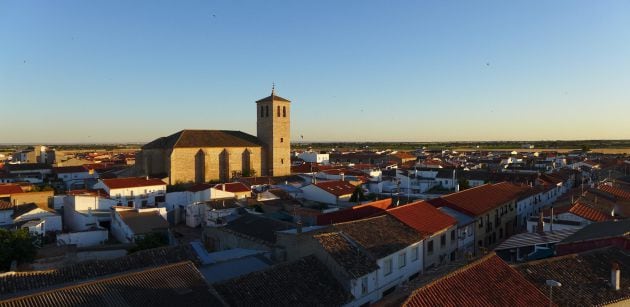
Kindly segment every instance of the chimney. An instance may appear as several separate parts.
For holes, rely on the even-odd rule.
[[[620,290],[620,268],[618,263],[613,261],[611,269],[611,285],[614,290]]]
[[[537,226],[537,233],[542,234],[544,233],[544,221],[543,212],[541,212],[539,218],[539,220]]]
[[[146,178],[147,182],[149,180],[149,176],[147,174]]]
[[[340,173],[341,181],[345,181],[345,174],[344,173]]]
[[[226,191],[225,187],[225,183],[223,183],[222,186],[222,190],[225,191]]]
[[[297,234],[301,234],[302,232],[302,222],[300,221],[299,220],[296,224],[296,232]]]

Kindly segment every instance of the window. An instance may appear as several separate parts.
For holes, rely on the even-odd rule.
[[[365,276],[361,279],[361,292],[364,296],[368,291],[368,278],[369,277]]]
[[[284,159],[281,159],[281,164],[284,164]]]
[[[417,246],[412,249],[412,258],[411,256],[412,261],[417,261],[419,258],[419,246]]]
[[[280,106],[277,106],[277,117],[280,117]]]
[[[269,106],[265,106],[265,109],[266,115],[264,116],[269,117]]]
[[[390,275],[392,272],[393,266],[393,262],[391,258],[384,260],[384,276]]]
[[[480,218],[478,224],[479,228],[483,227],[483,218]]]
[[[403,252],[398,255],[398,267],[401,268],[405,266],[406,266],[406,254],[407,253]]]
[[[454,241],[455,239],[455,230],[452,230],[451,233],[451,240]]]
[[[264,108],[262,105],[260,108],[260,117],[263,118],[264,116]]]
[[[283,143],[283,138],[280,138],[280,142]]]
[[[428,254],[432,254],[433,252],[433,240],[429,241],[427,251],[428,249]]]
[[[283,117],[286,117],[286,106],[284,106],[283,109]]]
[[[442,234],[440,238],[440,243],[441,247],[444,247],[446,244],[446,235],[444,234]]]

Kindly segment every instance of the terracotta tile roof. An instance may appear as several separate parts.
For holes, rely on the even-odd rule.
[[[386,215],[370,218],[338,224],[334,224],[334,228],[348,236],[354,241],[363,247],[373,258],[378,259],[382,258],[407,247],[422,240],[422,237],[412,228],[399,221],[394,217]]]
[[[584,204],[578,200],[571,208],[569,212],[590,221],[597,222],[611,220],[612,216],[601,211],[588,205]],[[554,210],[554,214],[556,214],[555,212]]]
[[[467,214],[474,216],[479,216],[508,202],[517,199],[519,194],[523,191],[524,187],[517,186],[507,182],[493,184],[487,184],[472,188],[466,190],[440,197],[447,203],[441,202],[451,208],[462,211]]]
[[[553,293],[553,301],[560,306],[599,306],[625,299],[630,299],[630,254],[615,248],[605,248],[578,254],[574,254],[531,262],[517,266],[517,270],[542,291],[547,294],[550,288],[545,284],[545,280],[551,279],[560,282],[563,286],[554,288]],[[618,263],[621,271],[620,290],[614,290],[610,285],[612,262]]]
[[[228,192],[234,193],[245,192],[251,192],[250,188],[244,184],[239,182],[234,182],[232,183],[216,184],[213,188],[217,190],[224,190]]]
[[[335,223],[339,223],[351,221],[374,216],[381,214],[385,214],[385,210],[390,207],[392,203],[392,198],[381,200],[355,206],[350,208],[318,215],[317,218],[317,225],[329,225]]]
[[[340,196],[349,195],[355,191],[356,187],[353,185],[345,181],[327,181],[323,182],[319,182],[314,185],[323,190],[327,192],[336,196]]]
[[[78,282],[104,276],[148,267],[152,267],[189,260],[194,262],[198,262],[197,256],[190,245],[178,245],[180,246],[158,248],[141,251],[117,258],[104,260],[90,260],[45,271],[39,271],[17,272],[0,275],[0,285],[2,285],[0,293],[0,299],[5,299],[9,296],[63,284]]]
[[[545,295],[524,277],[493,253],[491,253],[463,268],[455,271],[417,290],[404,302],[403,306],[472,306],[520,306],[524,307],[537,306],[548,306],[549,302]]]
[[[142,149],[160,149],[183,148],[198,147],[196,148],[209,147],[262,147],[261,143],[255,136],[239,131],[217,130],[183,130],[169,136],[159,138],[143,146]]]
[[[167,184],[160,179],[155,179],[151,178],[147,179],[143,177],[131,177],[127,178],[102,179],[103,183],[111,189],[132,188],[136,187],[153,186],[159,186]]]
[[[13,210],[14,208],[14,207],[11,203],[6,201],[0,200],[0,210]]]
[[[155,211],[151,211],[139,212],[135,210],[116,210],[117,214],[119,214],[122,220],[134,233],[134,235],[145,234],[150,233],[154,231],[160,230],[164,230],[169,228],[169,223],[161,216],[159,212]]]
[[[350,294],[333,276],[323,263],[311,255],[292,262],[280,264],[265,270],[248,274],[228,281],[215,284],[213,286],[228,305],[237,307],[264,306],[285,306],[289,307],[309,305],[330,306],[343,306],[351,300]]]
[[[379,268],[375,260],[370,258],[358,248],[356,247],[350,242],[339,232],[334,232],[315,235],[314,237],[324,249],[334,260],[338,265],[344,268],[349,275],[350,279],[355,279],[375,271]]]
[[[59,174],[70,173],[81,173],[88,172],[87,168],[83,166],[63,166],[61,167],[53,167],[53,173]]]
[[[220,304],[220,300],[212,295],[204,278],[190,261],[142,270],[138,272],[127,273],[107,278],[28,295],[2,302],[2,306],[48,306],[52,305],[69,306],[157,306],[180,305],[188,306]]]
[[[19,193],[23,193],[23,190],[21,189],[19,185],[13,184],[0,184],[0,195],[13,194]]]
[[[618,187],[614,187],[609,185],[603,184],[598,187],[598,189],[614,195],[614,196],[624,200],[630,200],[630,191]]]
[[[452,217],[442,212],[427,202],[420,201],[386,210],[388,213],[407,225],[413,228],[424,236],[429,236],[444,230],[457,224],[457,221]]]

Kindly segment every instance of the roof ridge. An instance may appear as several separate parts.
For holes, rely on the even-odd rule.
[[[418,288],[411,292],[411,293],[402,305],[403,306],[408,306],[408,302],[414,297],[417,292],[425,288],[428,288],[433,286],[440,281],[445,280],[454,276],[455,275],[468,270],[486,261],[492,257],[492,256],[496,256],[496,253],[493,251],[477,259],[470,263],[452,271]]]
[[[362,218],[363,219],[358,219],[350,221],[342,222],[338,223],[334,223],[332,224],[333,226],[338,225],[348,224],[358,222],[370,220],[380,218],[388,215],[378,215],[378,216]],[[397,218],[396,220],[398,221]],[[401,221],[400,223],[402,223]]]
[[[54,285],[43,291],[39,291],[36,289],[28,291],[26,295],[20,295],[1,301],[5,303],[23,299],[27,297],[31,297],[37,295],[42,295],[63,289],[72,289],[83,286],[96,284],[96,283],[109,281],[126,276],[133,276],[142,273],[153,272],[160,269],[171,268],[176,266],[191,265],[197,270],[193,262],[189,260],[181,261],[180,262],[163,265],[157,265],[159,266],[140,268],[123,272],[119,272],[103,276],[77,282],[70,281],[69,283]]]

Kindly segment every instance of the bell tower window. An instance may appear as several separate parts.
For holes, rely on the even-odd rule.
[[[277,106],[277,117],[280,117],[280,106]]]
[[[283,117],[286,117],[286,106],[283,106]]]
[[[266,112],[266,117],[269,117],[269,106],[265,106]]]

